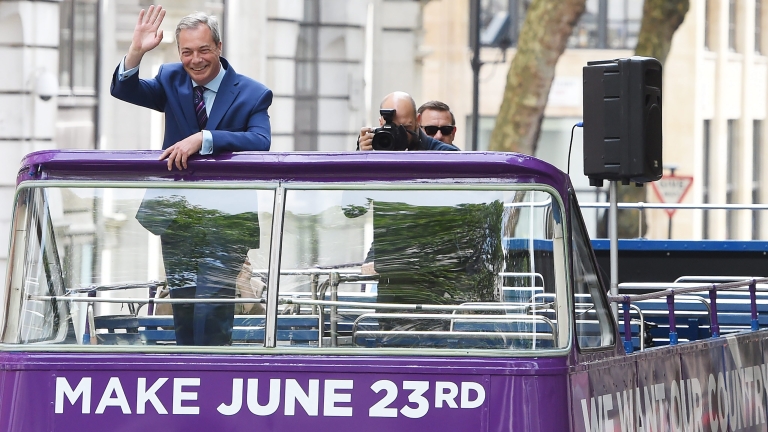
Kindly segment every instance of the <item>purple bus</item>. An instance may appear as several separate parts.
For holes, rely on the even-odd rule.
[[[154,151],[45,151],[27,155],[18,174],[6,281],[1,312],[0,431],[291,431],[298,430],[369,431],[766,431],[768,382],[766,334],[755,311],[762,301],[759,281],[751,281],[744,313],[724,311],[730,300],[717,301],[718,286],[702,289],[714,297],[675,301],[675,291],[660,293],[669,328],[668,342],[651,348],[645,334],[655,302],[607,295],[569,177],[549,164],[521,154],[464,152],[243,153],[191,160],[186,171],[169,171]],[[713,332],[698,340],[678,338],[678,330],[701,318]],[[616,321],[610,303],[620,302],[621,322]],[[748,324],[741,329],[736,318],[744,316]]]

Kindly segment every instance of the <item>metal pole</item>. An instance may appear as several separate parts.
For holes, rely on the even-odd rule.
[[[608,0],[599,0],[598,13],[598,40],[598,44],[597,48],[601,48],[602,49],[607,48],[607,38],[608,8]]]
[[[610,250],[610,293],[614,296],[618,296],[618,246],[617,213],[618,209],[617,198],[617,191],[618,185],[617,181],[611,181],[609,187],[610,202],[609,215],[609,228]],[[614,315],[618,320],[618,311],[616,303],[612,303],[612,310]]]
[[[670,215],[668,215],[668,239],[671,239],[672,233],[672,216]]]
[[[479,74],[482,64],[480,60],[480,0],[471,0],[471,6],[472,10],[470,16],[471,21],[470,26],[472,30],[472,42],[473,54],[471,63],[473,72],[472,127],[471,148],[474,151],[478,150],[479,106]]]

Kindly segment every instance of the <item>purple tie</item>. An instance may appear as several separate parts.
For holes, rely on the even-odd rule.
[[[205,87],[201,86],[195,86],[193,90],[194,90],[193,101],[194,104],[197,122],[200,130],[204,129],[207,123],[208,118],[204,101],[203,94]]]

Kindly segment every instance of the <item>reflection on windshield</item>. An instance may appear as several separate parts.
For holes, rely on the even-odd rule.
[[[475,189],[304,190],[287,188],[283,213],[272,216],[275,189],[133,189],[60,187],[24,189],[19,196],[13,239],[14,260],[9,302],[20,306],[5,317],[4,342],[100,345],[166,346],[328,347],[341,349],[404,348],[537,350],[566,347],[570,327],[557,302],[565,272],[562,219],[558,202],[547,191]],[[282,221],[278,286],[269,286],[268,270],[273,219]]]
[[[322,323],[323,337],[313,340],[311,346],[473,348],[510,348],[537,349],[556,346],[556,318],[553,306],[546,314],[538,313],[536,294],[555,293],[552,233],[552,213],[559,211],[548,194],[540,192],[405,190],[355,191],[290,191],[287,196],[280,279],[281,314],[314,317]]]
[[[163,260],[170,298],[193,299],[235,298],[237,276],[246,264],[248,250],[259,248],[260,232],[256,200],[238,212],[228,205],[226,194],[215,190],[198,190],[188,195],[166,191],[151,191],[144,197],[135,217],[151,234],[160,236]],[[234,303],[222,304],[193,303],[172,305],[176,345],[230,345],[234,316]],[[240,204],[243,197],[232,197],[231,203]]]
[[[235,316],[264,314],[268,256],[268,248],[261,249],[262,240],[269,244],[273,191],[246,189],[179,189],[41,188],[23,190],[20,194],[17,209],[15,248],[25,261],[13,264],[14,279],[21,289],[15,300],[22,303],[21,317],[8,316],[3,341],[22,343],[41,341],[87,344],[130,344],[231,345]],[[254,274],[254,267],[262,270]]]
[[[378,202],[374,203],[374,235],[373,252],[370,256],[374,263],[375,272],[380,275],[378,287],[378,301],[384,303],[433,304],[454,304],[468,302],[484,302],[499,301],[497,278],[502,267],[501,224],[504,203],[496,200],[488,204],[461,204],[455,207],[447,206],[434,206],[424,207],[395,202]],[[447,322],[417,322],[393,328],[447,328]]]

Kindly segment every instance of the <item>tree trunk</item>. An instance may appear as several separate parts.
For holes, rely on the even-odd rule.
[[[643,17],[637,44],[634,55],[657,58],[663,65],[670,50],[673,35],[684,19],[689,7],[689,0],[645,0],[643,11]],[[644,236],[647,226],[643,223],[642,232],[639,231],[639,219],[636,210],[619,211],[617,223],[618,227],[618,237],[623,238],[632,238],[638,236]],[[618,185],[618,202],[634,202],[647,201],[647,187],[637,187],[633,185]]]
[[[503,99],[490,140],[489,149],[496,151],[512,151],[533,155],[535,151],[545,108],[548,96],[554,76],[556,64],[563,51],[577,21],[584,11],[586,0],[534,0],[528,9],[518,41],[517,52],[510,66]]]
[[[682,23],[689,8],[689,0],[645,0],[643,11],[643,17],[637,45],[635,51],[635,55],[657,58],[663,65],[670,50],[672,39],[675,32]]]

